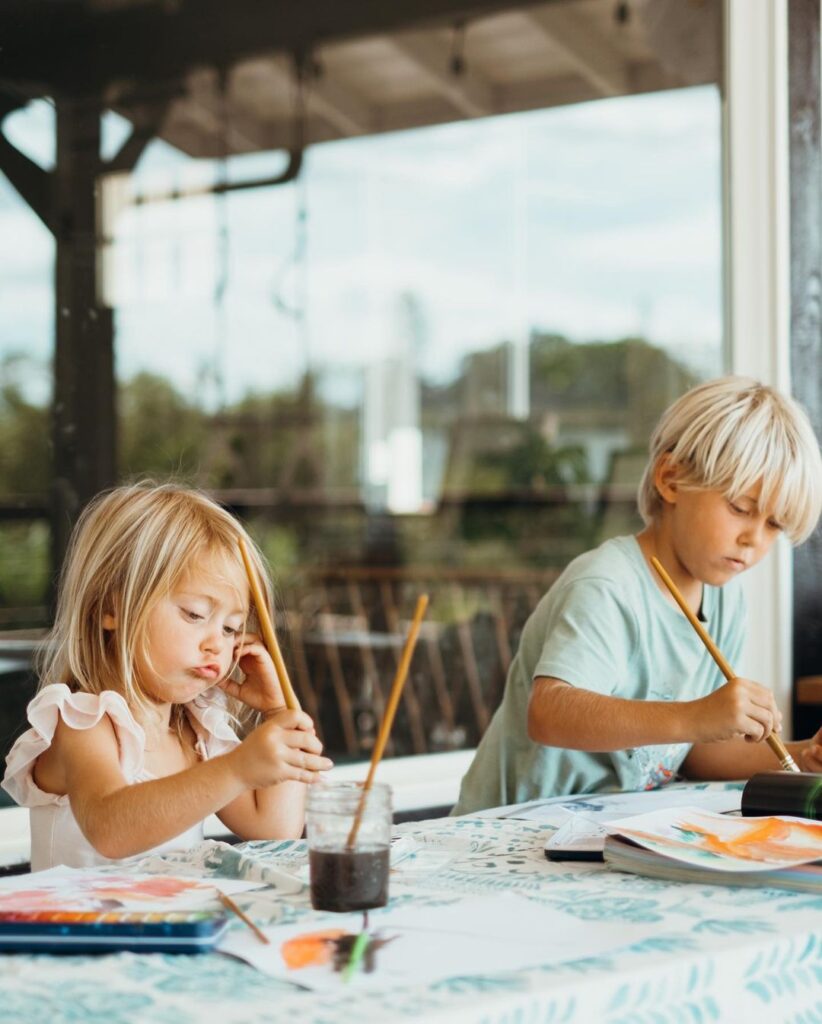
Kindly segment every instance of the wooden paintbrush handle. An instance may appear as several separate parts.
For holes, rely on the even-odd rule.
[[[273,661],[287,707],[292,710],[301,710],[299,702],[291,684],[268,611],[265,599],[245,542],[242,536],[239,540],[239,545],[244,564],[264,643]]]
[[[651,558],[651,563],[665,584],[674,599],[688,619],[694,629],[726,679],[730,681],[736,677],[734,672],[692,610],[687,604],[673,581],[656,556]],[[769,746],[774,753],[783,769],[788,771],[799,772],[798,767],[777,734],[773,733],[765,739]]]
[[[368,793],[373,783],[374,777],[388,739],[413,655],[421,623],[428,605],[428,594],[422,594],[418,598],[413,619],[405,642],[376,741],[374,745],[368,774],[360,798],[353,822],[346,843],[348,850],[353,848],[360,825]]]

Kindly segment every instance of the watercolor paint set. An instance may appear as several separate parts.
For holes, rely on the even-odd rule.
[[[99,953],[114,951],[199,953],[212,950],[228,929],[228,918],[225,913],[201,910],[164,912],[152,911],[74,911],[45,909],[32,911],[17,910],[0,912],[0,952]]]

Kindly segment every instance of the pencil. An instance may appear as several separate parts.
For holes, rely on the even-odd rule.
[[[302,710],[289,678],[258,578],[244,540],[241,536],[238,541],[256,610],[264,643],[273,661],[287,707],[292,710]]]
[[[696,616],[686,602],[676,585],[662,565],[657,557],[651,557],[651,563],[665,584],[674,599],[684,613],[722,673],[726,680],[731,681],[736,675]],[[780,765],[784,770],[799,773],[799,768],[777,734],[773,733],[767,737],[767,742],[779,761]]]
[[[217,889],[218,898],[223,905],[243,921],[255,934],[260,941],[265,944],[270,944],[269,939],[239,907],[230,897],[219,889]]]

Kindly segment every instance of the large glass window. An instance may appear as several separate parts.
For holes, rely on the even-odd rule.
[[[651,427],[662,408],[693,383],[723,370],[721,267],[721,110],[715,75],[699,72],[696,85],[315,143],[307,149],[299,178],[275,187],[214,190],[280,174],[285,163],[281,152],[250,152],[221,159],[195,159],[155,138],[132,172],[103,175],[99,195],[100,302],[114,309],[118,478],[177,476],[207,489],[247,520],[274,567],[279,589],[279,625],[299,694],[337,759],[367,757],[417,592],[428,590],[432,602],[393,739],[394,754],[453,749],[476,743],[493,712],[524,620],[545,589],[573,556],[610,536],[638,528],[634,496]],[[0,625],[46,625],[50,574],[48,508],[54,242],[32,212],[0,176],[0,359],[2,366],[0,489]],[[53,115],[43,101],[6,118],[3,132],[47,167],[53,157]],[[118,114],[106,115],[102,150],[113,153],[129,130]],[[219,150],[244,130],[226,120]],[[517,30],[513,15],[493,32]]]

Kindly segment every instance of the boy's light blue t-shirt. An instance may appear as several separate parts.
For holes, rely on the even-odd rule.
[[[527,710],[533,678],[549,676],[600,694],[635,700],[684,701],[705,696],[720,687],[725,680],[683,613],[667,601],[653,577],[634,536],[613,539],[573,560],[537,606],[524,627],[518,651],[511,664],[503,697],[463,780],[455,814],[558,795],[616,790],[641,790],[661,786],[675,775],[691,747],[689,743],[650,746],[607,753],[593,753],[543,746],[527,738]],[[721,588],[704,585],[701,614],[708,632],[731,665],[739,661],[744,633],[744,606],[740,582],[734,579]]]

